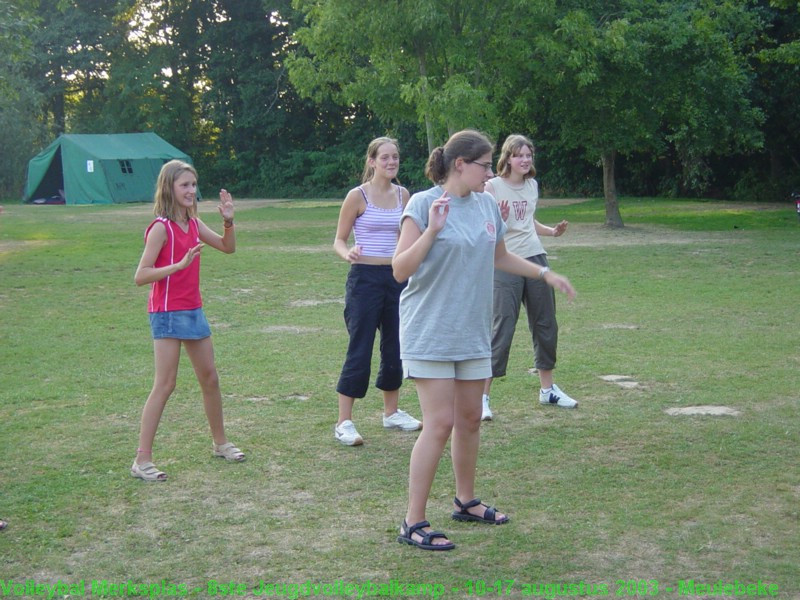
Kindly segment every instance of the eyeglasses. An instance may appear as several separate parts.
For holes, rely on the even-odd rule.
[[[475,164],[481,167],[485,170],[492,171],[492,163],[490,162],[485,162],[487,163],[475,161],[466,161],[471,164]]]

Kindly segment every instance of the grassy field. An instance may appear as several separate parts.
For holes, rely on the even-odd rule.
[[[0,536],[0,597],[51,597],[169,596],[304,597],[364,596],[525,597],[690,597],[716,589],[747,597],[800,598],[800,375],[800,225],[792,206],[749,206],[712,202],[622,199],[623,231],[603,229],[603,203],[543,201],[537,216],[542,222],[571,221],[564,237],[544,240],[554,269],[569,276],[579,292],[575,303],[559,303],[560,342],[557,382],[582,404],[575,412],[538,406],[526,322],[519,324],[507,376],[493,385],[494,422],[483,424],[477,493],[513,518],[509,525],[493,528],[450,521],[453,481],[448,458],[442,461],[429,504],[427,517],[459,546],[452,553],[426,553],[394,541],[405,509],[408,459],[416,434],[383,431],[378,390],[356,405],[355,420],[366,445],[346,448],[334,441],[335,387],[347,340],[341,313],[347,265],[331,251],[338,202],[238,202],[238,252],[232,256],[203,251],[202,288],[220,369],[228,436],[249,455],[241,465],[214,459],[196,381],[186,358],[156,438],[155,463],[171,477],[166,484],[146,484],[128,475],[137,440],[140,412],[153,380],[152,347],[146,315],[147,289],[132,284],[150,206],[67,207],[6,205],[0,217],[0,516],[11,524]],[[668,409],[710,405],[729,407],[736,415],[670,415]],[[413,382],[402,388],[401,407],[420,416]],[[215,202],[200,206],[205,222],[220,228]]]

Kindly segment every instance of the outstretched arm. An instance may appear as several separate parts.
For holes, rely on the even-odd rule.
[[[497,245],[495,251],[495,268],[499,269],[512,274],[534,279],[541,279],[551,287],[566,294],[570,300],[576,298],[576,291],[567,278],[539,265],[531,262],[517,255],[506,250],[504,241],[500,241]]]
[[[536,232],[539,236],[546,236],[559,237],[565,232],[568,226],[568,221],[564,220],[552,227],[547,226],[541,223],[537,220],[534,220],[534,225]]]

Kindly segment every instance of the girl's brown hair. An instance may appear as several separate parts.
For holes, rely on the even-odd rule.
[[[178,160],[171,160],[163,165],[159,174],[156,184],[153,213],[157,216],[161,217],[165,217],[176,222],[177,218],[176,204],[174,196],[174,185],[176,180],[185,172],[191,172],[197,179],[197,172],[193,166],[185,162]],[[197,197],[188,212],[188,217],[195,217],[197,214]]]
[[[497,164],[497,175],[501,177],[507,177],[511,172],[510,158],[516,155],[525,147],[528,147],[534,156],[535,150],[533,143],[525,136],[518,134],[512,134],[507,137],[502,147],[500,157]],[[530,171],[524,175],[523,179],[535,177],[536,173],[535,167],[532,161]]]
[[[474,130],[462,130],[452,135],[444,145],[434,149],[430,155],[425,170],[425,174],[427,178],[437,185],[444,183],[458,158],[462,158],[468,162],[474,161],[495,148],[486,135]]]
[[[384,144],[393,144],[397,149],[399,154],[399,145],[397,140],[389,137],[383,136],[384,137],[379,137],[371,141],[367,149],[364,169],[362,175],[361,182],[364,183],[368,182],[374,176],[374,168],[369,163],[370,159],[376,159],[380,147]]]

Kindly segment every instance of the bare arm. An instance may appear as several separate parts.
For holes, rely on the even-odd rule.
[[[167,240],[166,227],[161,223],[156,223],[151,229],[147,237],[144,250],[134,276],[135,285],[141,286],[161,280],[189,266],[194,259],[200,254],[203,244],[199,244],[188,251],[181,261],[174,264],[156,268],[154,264],[162,248]]]
[[[405,187],[401,187],[402,206],[404,210],[410,199],[410,194],[406,188]]]
[[[348,242],[356,220],[362,212],[363,198],[360,192],[357,188],[350,191],[347,195],[341,207],[333,247],[336,254],[346,261],[352,264],[357,261],[360,256],[361,248],[357,246],[348,247]]]
[[[236,248],[236,237],[233,223],[234,213],[234,208],[232,196],[227,190],[223,189],[220,192],[220,201],[218,208],[219,212],[223,219],[223,232],[222,236],[211,229],[198,218],[199,238],[206,244],[216,249],[228,254],[234,253]]]
[[[429,252],[439,231],[444,227],[449,213],[448,198],[446,191],[442,196],[433,202],[430,209],[428,226],[423,233],[411,218],[403,218],[398,244],[392,262],[394,278],[399,282],[406,281],[418,268]]]
[[[537,220],[534,220],[534,225],[536,232],[540,237],[547,236],[558,237],[566,231],[568,225],[568,221],[564,220],[552,227],[544,225]]]

